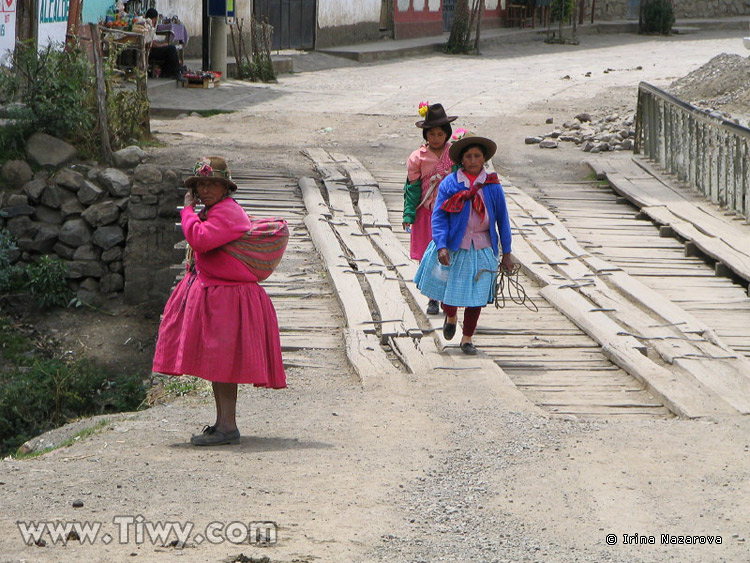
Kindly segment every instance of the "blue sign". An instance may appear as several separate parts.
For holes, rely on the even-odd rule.
[[[208,15],[211,17],[218,17],[235,18],[235,0],[209,0]]]

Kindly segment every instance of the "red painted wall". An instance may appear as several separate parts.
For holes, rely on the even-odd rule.
[[[428,6],[424,9],[416,12],[413,7],[414,0],[410,1],[408,10],[404,11],[399,10],[398,5],[398,0],[394,0],[394,39],[402,39],[425,36],[438,35],[442,33],[443,22],[442,21],[442,2],[440,9],[436,11],[429,11]],[[423,0],[416,0],[422,4],[428,4]]]
[[[411,0],[407,11],[398,10],[398,0],[394,0],[394,39],[401,39],[442,34],[443,30],[442,2],[439,10],[434,12],[427,9],[415,11],[413,7],[415,0]],[[505,11],[501,9],[499,1],[497,8],[492,10],[485,10],[482,17],[482,28],[488,28],[501,27]],[[418,2],[427,4],[422,0],[416,0]]]

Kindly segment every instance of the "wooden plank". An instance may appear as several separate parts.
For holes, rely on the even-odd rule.
[[[381,385],[387,382],[391,384],[398,384],[403,381],[398,370],[383,353],[376,335],[366,334],[360,330],[347,327],[344,331],[347,358],[365,387],[372,387]]]
[[[690,418],[720,413],[727,414],[735,412],[723,399],[695,384],[691,379],[677,378],[669,371],[657,365],[632,346],[627,344],[618,333],[621,329],[601,313],[581,313],[586,310],[587,303],[580,302],[583,298],[571,290],[548,286],[542,290],[542,294],[595,340],[602,345],[604,353],[623,369],[640,381],[675,413]]]
[[[343,269],[349,266],[343,257],[339,243],[328,224],[322,221],[323,217],[319,212],[322,205],[327,210],[315,181],[309,178],[300,178],[300,184],[304,200],[311,213],[305,219],[305,223],[316,247],[326,266],[345,316],[349,328],[360,328],[368,322],[373,320],[370,314],[369,306],[359,285],[351,283],[351,277],[343,273]]]

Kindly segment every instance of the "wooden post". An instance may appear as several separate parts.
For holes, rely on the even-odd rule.
[[[106,87],[104,76],[102,61],[101,36],[97,24],[89,24],[89,27],[93,41],[94,64],[95,68],[97,92],[97,106],[103,157],[107,164],[113,163],[113,152],[111,147],[106,104]]]
[[[66,33],[66,46],[69,48],[76,40],[78,33],[78,27],[81,22],[82,0],[70,0],[69,7],[69,12]]]

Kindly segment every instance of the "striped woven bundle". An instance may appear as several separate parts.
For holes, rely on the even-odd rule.
[[[287,223],[283,218],[251,218],[252,226],[240,239],[228,243],[220,248],[240,261],[261,281],[269,277],[279,264],[287,245],[289,234]]]

